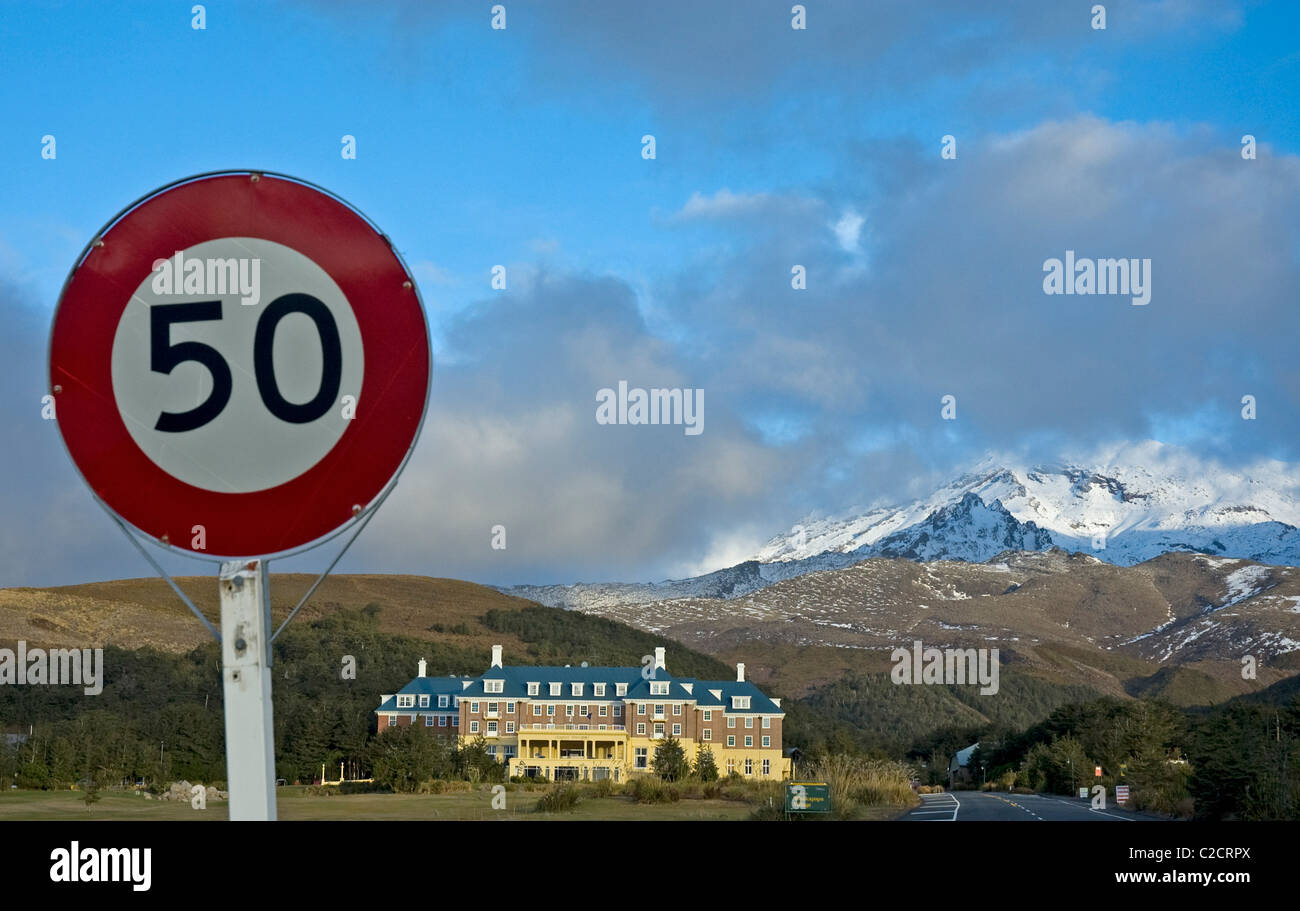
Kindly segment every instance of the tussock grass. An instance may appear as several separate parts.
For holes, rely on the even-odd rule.
[[[830,785],[831,815],[839,819],[855,818],[860,808],[890,806],[906,807],[915,805],[919,800],[911,787],[914,771],[911,766],[901,761],[869,759],[839,754],[833,754],[800,766],[800,779],[826,782]]]

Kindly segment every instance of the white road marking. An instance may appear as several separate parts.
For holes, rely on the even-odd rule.
[[[1060,803],[1079,809],[1085,809],[1090,812],[1105,816],[1122,821],[1136,821],[1134,819],[1117,815],[1093,808],[1090,806],[1085,806],[1062,799],[1048,797],[1041,795],[1035,795],[1042,799]]]
[[[922,801],[922,809],[916,809],[909,812],[909,819],[920,815],[943,814],[951,812],[951,816],[946,819],[918,819],[914,821],[955,821],[960,808],[960,803],[955,796],[949,793],[935,794],[919,795]],[[939,807],[936,809],[929,809],[933,807]],[[945,801],[951,801],[950,805]]]

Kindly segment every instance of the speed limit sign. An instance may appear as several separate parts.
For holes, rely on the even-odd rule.
[[[289,553],[322,539],[365,513],[398,474],[418,436],[429,392],[431,360],[426,321],[413,281],[386,237],[354,209],[331,194],[293,178],[256,172],[227,172],[188,179],[155,191],[127,209],[102,230],[67,279],[54,319],[50,350],[50,380],[60,429],[71,457],[96,496],[125,522],[162,544],[215,557],[268,556]]]

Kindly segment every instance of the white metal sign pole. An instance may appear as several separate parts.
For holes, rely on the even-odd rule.
[[[276,820],[274,741],[271,691],[269,579],[266,560],[223,562],[220,577],[220,607],[229,819],[234,820]]]

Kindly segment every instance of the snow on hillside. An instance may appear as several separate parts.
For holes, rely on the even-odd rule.
[[[1277,564],[1300,564],[1300,472],[1283,462],[1262,462],[1243,472],[1199,461],[1175,447],[1149,442],[1125,448],[1098,462],[1029,466],[991,456],[929,496],[904,505],[873,509],[849,517],[804,519],[793,533],[772,538],[753,558],[764,564],[797,561],[822,554],[851,554],[857,559],[878,555],[898,555],[921,559],[988,559],[979,543],[978,528],[1000,525],[992,533],[1028,544],[1003,549],[1040,549],[1054,545],[1070,551],[1085,551],[1119,565],[1132,565],[1171,550],[1194,551]],[[972,514],[969,508],[950,512],[973,496],[991,510],[985,517]]]

